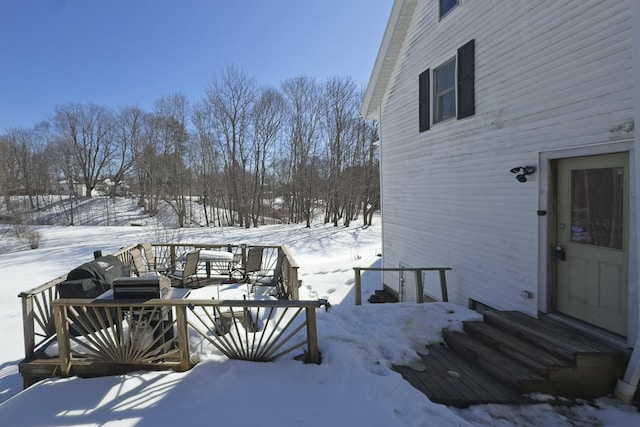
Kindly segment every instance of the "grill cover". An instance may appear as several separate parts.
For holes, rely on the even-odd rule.
[[[111,289],[114,280],[119,277],[129,276],[128,272],[124,265],[119,259],[112,255],[106,255],[89,262],[85,263],[69,272],[67,277],[67,281],[91,278],[99,281],[108,287],[104,290]]]
[[[128,276],[128,272],[123,263],[113,255],[107,255],[83,264],[69,272],[66,280],[58,284],[58,293],[61,298],[81,298],[92,299],[97,297],[112,287],[113,282],[117,277]],[[98,308],[96,312],[90,311],[86,313],[80,312],[76,319],[72,319],[69,329],[71,335],[76,336],[98,330],[100,322],[99,317],[103,323],[107,319],[116,319],[115,309]],[[80,323],[77,327],[74,322]],[[106,316],[109,310],[110,315]]]
[[[109,289],[108,284],[93,278],[84,278],[86,279],[67,280],[58,284],[58,290],[60,298],[93,298],[97,297]]]

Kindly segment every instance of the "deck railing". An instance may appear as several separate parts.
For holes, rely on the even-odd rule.
[[[66,280],[67,275],[65,274],[30,290],[22,292],[18,295],[22,301],[25,360],[33,358],[37,350],[50,340],[55,334],[55,328],[53,320],[52,302],[59,297],[57,285]],[[244,245],[212,244],[174,244],[152,243],[157,262],[175,266],[176,261],[179,256],[195,248],[215,250],[230,250],[239,256],[241,260],[246,259],[246,252],[250,246]],[[263,246],[268,252],[269,248],[276,253],[280,251],[284,254],[282,269],[284,286],[288,299],[293,300],[299,300],[298,289],[300,285],[298,277],[298,265],[285,246]],[[131,250],[138,247],[138,244],[124,247],[113,253],[124,265],[130,268],[132,261]],[[268,256],[264,259],[265,269],[274,268],[275,264],[275,257]]]
[[[156,299],[140,302],[95,301],[82,299],[59,299],[52,302],[58,344],[60,375],[64,377],[89,370],[92,375],[106,375],[134,369],[154,370],[161,369],[188,370],[194,363],[191,347],[193,342],[209,343],[228,358],[256,361],[271,361],[304,347],[304,360],[309,363],[321,363],[317,338],[315,310],[323,305],[324,301],[228,300],[176,300]]]
[[[55,334],[55,327],[52,314],[51,305],[52,301],[58,298],[57,284],[66,279],[66,275],[59,277],[31,290],[23,292],[18,295],[22,299],[23,329],[25,357],[29,358],[33,357],[36,349],[44,344],[49,338]]]
[[[362,305],[362,288],[361,271],[375,271],[386,272],[384,271],[401,272],[407,271],[410,272],[414,272],[416,283],[416,299],[417,303],[424,303],[425,299],[423,275],[423,272],[428,271],[437,271],[439,275],[440,286],[441,294],[440,301],[448,302],[448,293],[445,273],[452,269],[448,267],[443,267],[401,268],[371,267],[354,267],[355,275],[355,305]],[[435,297],[431,296],[434,300],[439,300]]]

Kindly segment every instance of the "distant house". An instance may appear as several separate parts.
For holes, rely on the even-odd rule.
[[[60,180],[51,183],[51,193],[57,195],[73,195],[84,196],[86,193],[86,187],[81,183],[76,181]]]
[[[632,346],[639,330],[640,186],[640,152],[635,145],[635,123],[640,121],[640,6],[638,1],[545,1],[395,0],[361,109],[362,116],[380,121],[383,246],[384,267],[448,266],[449,300],[466,305],[519,311],[535,316],[541,311],[620,335]],[[384,285],[406,300],[415,299],[414,277],[385,272]],[[425,272],[425,284],[431,280]]]
[[[123,197],[129,194],[129,186],[125,182],[121,181],[117,183],[113,181],[113,180],[109,178],[105,178],[97,187],[105,194],[111,194],[115,186],[115,196]]]

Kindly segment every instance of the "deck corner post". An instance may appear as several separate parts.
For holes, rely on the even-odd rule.
[[[180,369],[183,371],[189,370],[191,364],[187,317],[187,308],[184,304],[175,306],[176,314],[176,323],[178,338],[178,344],[180,359]]]
[[[67,307],[61,304],[53,304],[52,307],[59,350],[59,360],[61,377],[66,377],[70,376],[71,362],[70,341],[69,334],[67,314]]]
[[[21,294],[20,296],[22,300],[23,324],[25,358],[29,359],[34,356],[35,348],[35,316],[33,302],[33,296],[29,294]]]
[[[355,305],[361,305],[362,303],[361,298],[362,300],[361,289],[362,288],[361,281],[361,269],[358,267],[354,267],[355,275]]]
[[[296,267],[290,266],[289,283],[291,299],[295,300],[299,300],[299,290],[300,282],[298,278],[298,268]]]
[[[307,338],[308,354],[307,362],[310,363],[320,364],[321,363],[319,350],[318,345],[317,332],[316,311],[316,307],[306,307],[307,334]]]

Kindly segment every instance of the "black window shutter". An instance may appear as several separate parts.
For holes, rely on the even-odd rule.
[[[460,119],[475,115],[475,88],[474,84],[475,76],[475,40],[472,40],[467,43],[458,49],[457,57],[458,75],[458,90],[457,94],[458,108],[457,118]]]
[[[419,75],[419,131],[422,132],[428,130],[430,126],[430,70],[428,69]]]

